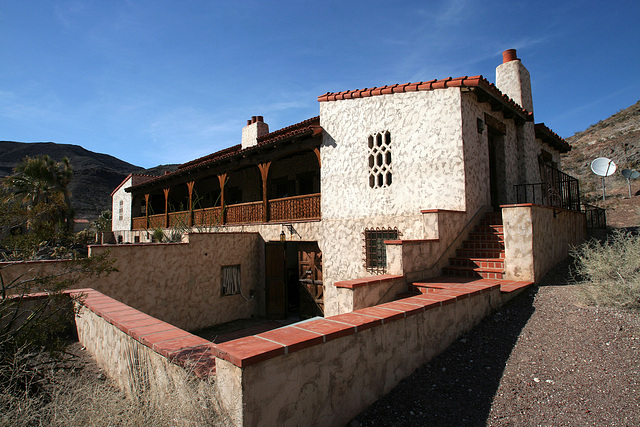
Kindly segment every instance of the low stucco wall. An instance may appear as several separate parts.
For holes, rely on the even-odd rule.
[[[351,312],[363,308],[370,307],[395,300],[399,294],[407,291],[407,285],[404,277],[400,275],[381,275],[358,279],[337,282],[333,285],[337,288],[337,292],[342,302],[342,306],[345,312]]]
[[[185,243],[102,246],[91,247],[91,254],[97,254],[109,250],[118,270],[96,283],[83,283],[84,287],[91,287],[128,305],[185,330],[194,330],[237,319],[250,317],[264,310],[264,284],[261,277],[264,267],[264,245],[259,233],[196,233],[187,235]],[[242,294],[221,296],[222,277],[221,266],[240,265]],[[251,295],[255,297],[249,301],[245,300]]]
[[[505,279],[520,280],[540,281],[552,266],[567,257],[571,248],[582,243],[586,235],[586,218],[584,213],[531,204],[502,206],[505,246]]]
[[[441,290],[429,295],[414,297],[308,323],[303,323],[247,338],[217,345],[216,374],[221,408],[237,425],[303,425],[310,421],[319,426],[343,425],[376,400],[388,392],[417,368],[441,352],[462,334],[470,329],[502,302],[499,286],[495,285],[483,290],[466,291]],[[277,344],[287,342],[287,346],[282,347]]]
[[[98,254],[109,250],[111,258],[115,259],[114,267],[118,270],[104,277],[83,279],[74,288],[92,288],[152,316],[186,330],[194,330],[241,318],[247,318],[264,311],[264,242],[258,233],[196,233],[187,235],[183,243],[142,244],[91,246],[89,254]],[[26,273],[25,278],[60,273],[70,265],[65,261],[46,261],[5,265],[2,274],[5,281]],[[240,265],[242,294],[221,296],[222,275],[221,266]]]
[[[106,371],[110,378],[114,379],[131,400],[159,411],[169,412],[176,425],[207,424],[225,425],[230,423],[219,410],[214,380],[215,370],[210,349],[213,344],[127,306],[92,289],[82,289],[75,321],[79,339],[100,367]]]

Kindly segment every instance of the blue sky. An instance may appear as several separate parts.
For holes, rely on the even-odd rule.
[[[92,151],[106,153],[143,167],[185,162],[240,142],[241,129],[252,115],[262,115],[272,131],[318,115],[317,97],[325,92],[460,76],[481,74],[493,82],[503,49],[514,48],[532,75],[535,121],[544,122],[564,138],[640,100],[640,2],[634,1],[388,1],[117,1],[0,1],[0,139],[27,142],[53,141],[80,145]]]

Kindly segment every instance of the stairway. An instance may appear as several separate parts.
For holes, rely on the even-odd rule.
[[[449,266],[445,267],[442,272],[444,276],[458,276],[475,278],[502,279],[504,274],[504,261],[505,253],[502,217],[500,212],[491,212],[486,215],[469,235],[469,239],[464,241],[462,248],[458,249],[455,257],[451,258]]]
[[[442,276],[422,282],[416,282],[409,284],[409,294],[425,293],[438,289],[448,288],[451,284],[465,282],[472,280],[493,279],[501,280],[504,276],[504,266],[505,250],[502,217],[500,212],[490,212],[485,215],[463,243],[461,248],[457,249],[455,257],[450,258],[448,266],[442,269]]]

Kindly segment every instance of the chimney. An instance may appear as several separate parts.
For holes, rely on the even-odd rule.
[[[518,104],[528,111],[533,113],[533,107],[530,75],[528,71],[517,57],[516,49],[508,49],[503,52],[503,63],[496,68],[496,85],[499,90],[514,100]]]
[[[259,137],[269,133],[269,128],[267,124],[263,120],[263,116],[252,116],[250,120],[247,120],[247,124],[242,130],[242,149],[244,149],[257,145],[257,140]]]

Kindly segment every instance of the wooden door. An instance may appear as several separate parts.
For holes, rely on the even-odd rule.
[[[286,256],[284,243],[276,242],[274,243],[267,243],[265,249],[265,279],[266,301],[266,314],[268,318],[277,319],[282,319],[287,317],[286,283]]]
[[[324,316],[324,307],[322,265],[322,254],[316,242],[301,242],[298,248],[298,258],[300,293],[300,317],[304,319],[317,316]]]

